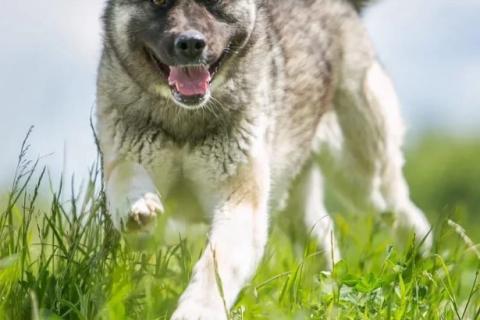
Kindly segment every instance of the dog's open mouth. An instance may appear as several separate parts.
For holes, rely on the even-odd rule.
[[[212,78],[209,68],[203,65],[197,65],[195,66],[171,66],[168,78],[168,83],[172,89],[175,98],[180,100],[180,102],[191,102],[189,104],[202,101],[209,93],[210,89],[210,85]]]
[[[156,66],[164,75],[170,87],[173,98],[182,106],[190,108],[195,108],[203,105],[210,97],[210,88],[214,77],[223,61],[224,55],[223,55],[213,64],[209,66],[205,64],[168,66],[160,61],[151,50],[146,49],[149,56]]]

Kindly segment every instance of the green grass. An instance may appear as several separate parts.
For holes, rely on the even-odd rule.
[[[231,314],[231,319],[480,319],[480,257],[468,234],[477,241],[479,228],[478,220],[480,177],[480,143],[427,138],[410,152],[407,170],[414,198],[427,212],[431,221],[435,222],[435,244],[432,252],[422,257],[418,255],[412,235],[400,240],[391,234],[391,222],[373,215],[352,216],[346,213],[334,214],[344,259],[335,266],[333,272],[325,272],[322,255],[300,226],[294,209],[275,216],[265,257],[255,277],[242,292]],[[168,319],[175,307],[177,299],[187,284],[194,264],[205,244],[205,238],[178,239],[174,245],[165,245],[156,240],[148,251],[139,252],[131,249],[112,228],[106,209],[98,168],[94,166],[84,192],[66,191],[73,188],[61,185],[47,192],[46,173],[36,163],[27,161],[27,148],[23,145],[15,179],[0,210],[0,319]],[[159,239],[166,218],[160,220]],[[459,225],[467,225],[466,233]]]

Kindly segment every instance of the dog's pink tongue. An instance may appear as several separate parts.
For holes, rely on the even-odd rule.
[[[204,67],[170,67],[170,73],[168,81],[171,86],[175,86],[176,90],[181,94],[185,96],[192,96],[203,95],[207,94],[211,77],[210,73],[208,69]]]

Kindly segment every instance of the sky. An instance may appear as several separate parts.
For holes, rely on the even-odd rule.
[[[96,70],[101,48],[101,16],[104,2],[97,0],[51,0],[44,2],[5,1],[0,12],[0,94],[2,101],[0,108],[0,185],[11,181],[21,143],[29,127],[33,125],[34,129],[30,139],[30,158],[41,157],[42,165],[47,165],[52,177],[59,177],[61,172],[68,176],[84,177],[96,156],[89,120],[95,104],[95,92]],[[383,0],[368,9],[364,15],[364,20],[383,63],[395,82],[402,105],[402,112],[408,124],[411,139],[425,131],[436,130],[448,134],[474,135],[479,133],[480,115],[480,0]]]

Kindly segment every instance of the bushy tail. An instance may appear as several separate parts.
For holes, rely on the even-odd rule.
[[[355,8],[356,10],[360,12],[361,11],[369,4],[372,2],[376,1],[374,0],[348,0]]]

